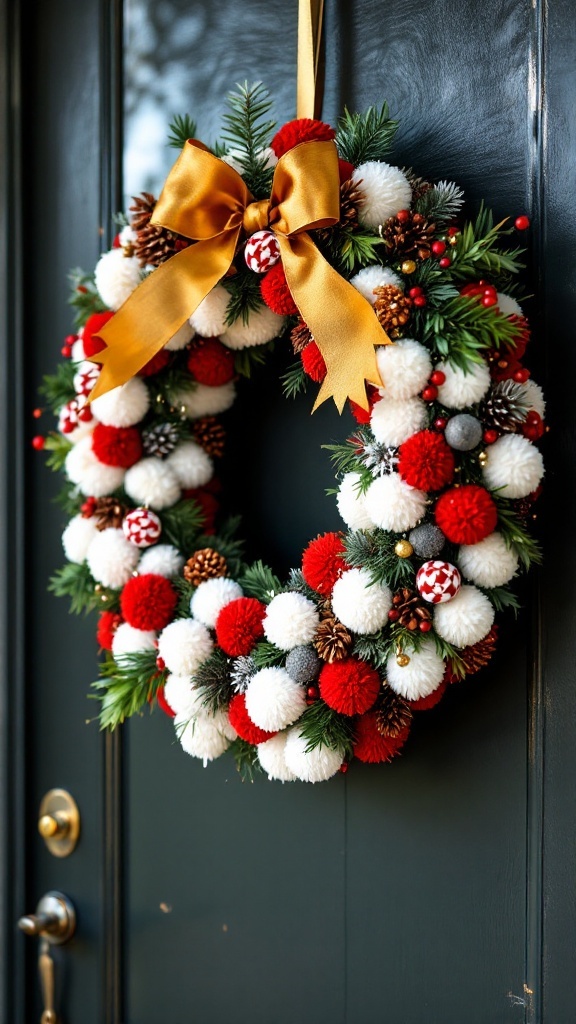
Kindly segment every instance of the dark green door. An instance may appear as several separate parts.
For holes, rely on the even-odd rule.
[[[576,552],[570,521],[574,502],[574,192],[575,20],[571,0],[461,0],[425,3],[328,0],[326,31],[325,119],[385,98],[402,122],[395,160],[433,178],[455,178],[475,203],[484,197],[499,215],[531,211],[534,227],[528,290],[534,291],[541,374],[548,364],[553,432],[548,448],[547,568],[529,592],[519,625],[510,626],[493,667],[454,692],[416,725],[406,756],[383,768],[359,767],[321,787],[241,782],[226,757],[205,771],[174,743],[170,722],[157,714],[135,721],[118,736],[101,738],[85,693],[97,670],[93,623],[75,620],[45,590],[49,575],[60,562],[61,517],[50,501],[57,486],[27,445],[39,376],[52,369],[70,324],[65,304],[67,268],[92,265],[123,192],[158,187],[170,161],[163,128],[173,113],[188,111],[198,119],[200,138],[212,136],[225,93],[236,81],[263,79],[277,96],[277,116],[293,116],[297,0],[125,0],[51,0],[43,4],[3,0],[3,152],[2,293],[2,540],[5,563],[3,734],[3,1022],[30,1024],[41,1017],[33,940],[16,937],[14,923],[47,889],[61,889],[75,901],[80,919],[76,938],[58,953],[57,976],[63,1021],[101,1024],[572,1024],[576,1002],[576,856],[573,586]],[[343,433],[336,416],[324,409],[310,420],[308,397],[288,407],[275,383],[289,355],[246,389],[238,413],[245,436],[257,404],[262,445],[247,458],[239,443],[231,463],[243,462],[242,473],[230,473],[253,549],[282,571],[296,559],[307,539],[338,524],[322,492],[332,481],[322,443]],[[35,829],[41,795],[55,785],[70,789],[80,805],[83,837],[67,860],[52,859]]]

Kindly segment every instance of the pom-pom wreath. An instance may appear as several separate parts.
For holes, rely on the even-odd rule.
[[[436,689],[426,696],[409,702],[411,709],[417,711],[429,710],[437,705],[444,695],[448,686],[446,679],[444,679]]]
[[[115,659],[120,659],[124,655],[155,650],[157,642],[157,635],[155,631],[143,631],[123,622],[117,627],[112,640],[112,653]]]
[[[312,641],[319,623],[319,614],[314,603],[304,596],[295,592],[287,592],[274,597],[268,605],[263,623],[265,636],[272,643],[281,650],[289,650],[297,646],[304,645]]]
[[[187,676],[192,675],[211,654],[213,647],[213,643],[207,628],[201,623],[191,619],[178,619],[167,625],[160,635],[158,641],[158,653],[163,660],[169,672],[179,675]]]
[[[167,678],[165,685],[165,696],[170,706],[178,717],[189,719],[203,711],[203,696],[200,690],[194,687],[190,676],[177,676],[171,673]]]
[[[180,486],[184,489],[193,489],[203,486],[209,482],[213,475],[213,464],[211,459],[201,446],[194,441],[188,440],[180,442],[171,454],[166,458],[165,463],[174,474]]]
[[[282,333],[285,323],[284,317],[275,313],[265,305],[251,314],[248,324],[244,324],[242,318],[238,318],[225,332],[221,337],[221,341],[230,349],[237,350],[263,345],[271,341]]]
[[[189,323],[193,330],[203,337],[207,338],[222,335],[226,329],[226,316],[230,295],[223,285],[217,284],[200,303],[190,318]]]
[[[158,458],[150,457],[140,461],[127,471],[124,480],[124,486],[127,494],[138,505],[149,506],[156,510],[161,510],[172,506],[178,501],[181,491],[177,476],[170,466]]]
[[[456,567],[450,563],[437,560],[433,560],[423,563],[416,575],[416,585],[419,593],[423,599],[429,603],[436,604],[444,603],[453,599],[461,588],[461,578],[460,573]]]
[[[117,248],[103,254],[96,265],[94,276],[96,287],[104,304],[110,309],[116,311],[128,298],[140,282],[141,276],[139,262],[137,258],[124,255],[124,250]]]
[[[434,641],[426,638],[418,650],[410,652],[408,664],[399,665],[395,654],[389,656],[386,666],[386,677],[389,685],[395,692],[409,700],[415,700],[427,696],[441,684],[444,675],[445,665],[443,659],[438,655]],[[440,606],[441,609],[450,607],[454,602]]]
[[[392,269],[376,264],[364,268],[351,278],[350,284],[366,298],[373,306],[376,301],[376,289],[388,285],[393,285],[403,289],[403,281]]]
[[[365,496],[360,491],[361,476],[357,473],[347,473],[342,479],[338,490],[337,503],[338,510],[346,525],[352,530],[364,529],[369,530],[374,528],[375,524],[368,513],[365,502]]]
[[[434,628],[439,635],[449,643],[461,648],[474,644],[483,639],[489,631],[494,621],[494,608],[488,598],[474,586],[464,585],[453,599],[445,604],[438,605],[434,612]]]
[[[120,600],[121,610],[124,620],[134,627],[143,630],[161,630],[171,621],[177,602],[177,594],[171,582],[162,575],[146,574],[133,577],[125,584]]]
[[[406,175],[398,168],[381,161],[368,161],[355,168],[352,178],[362,196],[362,200],[358,208],[358,214],[361,224],[372,229],[376,229],[387,220],[395,215],[401,210],[409,208],[412,200],[412,190]]]
[[[375,439],[382,444],[388,446],[398,446],[418,431],[425,427],[427,420],[426,406],[423,401],[416,397],[405,400],[393,399],[384,393],[384,397],[373,407],[370,423]]]
[[[500,533],[494,532],[477,544],[460,547],[457,560],[460,568],[466,578],[479,586],[489,588],[504,586],[514,577],[518,570],[519,562],[518,555],[515,548],[508,546]]]
[[[104,348],[105,344],[97,335],[104,327],[109,320],[113,317],[114,313],[109,311],[95,313],[89,316],[84,326],[82,338],[83,353],[85,357],[93,356]]]
[[[65,462],[66,473],[69,480],[79,488],[82,494],[98,498],[113,493],[122,485],[125,477],[125,470],[119,467],[107,466],[100,462],[92,450],[92,438],[90,434],[78,441],[67,454]]]
[[[409,540],[417,556],[426,560],[436,558],[442,551],[446,542],[446,538],[440,529],[435,525],[431,523],[423,523],[412,530],[409,535]]]
[[[305,372],[310,379],[317,383],[323,382],[327,371],[325,361],[316,343],[312,341],[304,349],[301,354],[302,365]]]
[[[101,423],[117,428],[134,426],[142,420],[148,411],[150,403],[150,398],[148,390],[144,382],[139,377],[134,377],[125,384],[110,391],[94,400],[91,405],[92,412]]]
[[[89,569],[95,581],[108,588],[121,589],[131,578],[139,559],[139,549],[125,539],[122,529],[108,528],[98,533],[92,541],[88,549],[86,558]]]
[[[322,535],[311,541],[303,552],[302,561],[302,572],[306,583],[316,591],[324,596],[329,595],[335,582],[346,568],[342,557],[345,550],[341,534],[330,532]]]
[[[466,413],[462,413],[450,418],[445,428],[444,434],[446,442],[455,450],[460,451],[469,451],[475,448],[481,442],[483,434],[481,422],[476,417]]]
[[[480,402],[488,390],[491,382],[490,374],[487,364],[484,361],[468,365],[467,372],[448,363],[441,362],[435,367],[436,371],[443,372],[445,380],[438,388],[438,401],[448,409],[462,409]]]
[[[340,749],[333,749],[322,743],[310,750],[308,738],[296,726],[288,732],[285,747],[285,760],[288,768],[299,781],[314,783],[325,781],[337,774],[344,759],[344,751]]]
[[[269,780],[275,780],[283,782],[295,781],[297,777],[287,766],[285,758],[285,751],[286,741],[288,736],[288,732],[281,732],[265,742],[258,745],[258,759],[262,768],[267,775]]]
[[[300,684],[309,683],[318,676],[320,669],[323,664],[313,647],[305,645],[293,648],[287,655],[285,666],[286,670],[293,680]]]
[[[479,485],[469,484],[446,491],[438,500],[435,511],[436,522],[448,540],[458,544],[475,544],[487,537],[496,527],[498,515],[496,505],[488,492]]]
[[[410,733],[410,725],[405,726],[396,736],[384,735],[379,731],[378,714],[370,712],[361,716],[356,723],[355,730],[354,756],[364,763],[373,763],[390,762],[399,752],[404,745]]]
[[[267,307],[279,316],[294,315],[298,313],[298,309],[290,291],[282,263],[278,262],[263,277],[260,284],[260,290],[262,298]]]
[[[454,475],[455,463],[453,452],[442,436],[432,430],[422,430],[401,444],[399,451],[398,472],[405,482],[411,486],[426,491],[434,491],[442,488],[452,481]]]
[[[106,465],[125,468],[130,468],[142,457],[142,443],[139,431],[135,427],[122,428],[110,427],[98,422],[92,434],[92,448],[98,460]]]
[[[101,614],[99,618],[96,637],[99,647],[104,650],[111,651],[114,636],[117,629],[122,622],[122,618],[120,614],[110,611],[106,611]]]
[[[335,616],[349,629],[356,633],[365,634],[375,633],[385,624],[392,604],[392,594],[389,588],[383,584],[376,584],[371,581],[369,571],[361,568],[352,568],[341,576],[335,583],[332,593],[332,608]]]
[[[220,711],[213,715],[200,713],[189,721],[183,720],[176,717],[174,721],[176,733],[185,752],[201,760],[205,766],[210,761],[217,759],[226,751],[235,735],[229,724],[225,711]]]
[[[165,349],[169,351],[179,351],[185,348],[190,342],[194,336],[195,332],[187,321],[173,336],[166,344]]]
[[[68,561],[80,564],[85,560],[90,545],[99,532],[96,525],[96,521],[93,517],[87,518],[79,514],[74,517],[67,525],[62,536],[62,542],[65,554]]]
[[[223,608],[231,602],[243,596],[242,588],[237,582],[225,577],[217,577],[200,583],[191,599],[190,610],[193,617],[210,628],[214,628],[219,615]]]
[[[539,450],[526,438],[517,434],[506,434],[486,448],[486,460],[483,466],[483,477],[487,487],[498,492],[500,496],[512,499],[523,498],[535,491],[541,482],[544,472],[543,458]]]
[[[236,695],[231,699],[228,711],[229,719],[230,723],[240,737],[247,742],[256,745],[264,742],[272,738],[276,733],[259,728],[251,719],[246,709],[245,694],[241,693]]]
[[[127,539],[140,548],[146,548],[156,543],[161,535],[162,529],[161,521],[155,513],[148,509],[140,507],[133,510],[126,515],[122,524],[123,532]]]
[[[170,579],[174,578],[179,575],[183,568],[185,560],[176,547],[168,544],[155,544],[154,546],[145,551],[139,561],[137,569],[140,574],[151,573],[164,576]]]
[[[264,634],[263,620],[266,613],[266,606],[254,598],[240,597],[226,605],[219,614],[215,625],[217,642],[224,652],[233,657],[249,654],[258,641]]]
[[[376,349],[376,355],[378,368],[387,397],[404,400],[415,397],[424,389],[432,372],[432,363],[427,349],[417,341],[407,338],[398,341],[391,345],[382,346]]]
[[[224,385],[233,379],[235,374],[234,363],[234,357],[230,349],[225,347],[216,337],[207,339],[200,339],[190,352],[187,363],[188,369],[194,379],[203,384],[211,387]]]
[[[174,405],[179,408],[183,415],[190,419],[195,419],[210,415],[217,415],[228,410],[234,402],[236,395],[236,390],[233,381],[219,387],[215,387],[199,384],[192,390],[175,391],[173,395]]]
[[[422,491],[412,487],[403,481],[397,473],[391,473],[375,480],[369,487],[365,496],[366,511],[375,524],[383,529],[395,532],[401,532],[411,529],[416,526],[426,511],[426,494]]]
[[[271,142],[271,148],[278,159],[291,149],[301,143],[311,141],[329,141],[334,139],[336,133],[331,126],[319,120],[306,118],[300,118],[288,122],[276,133]]]
[[[366,662],[350,657],[324,666],[320,672],[319,681],[320,695],[327,705],[342,714],[348,715],[363,714],[371,708],[376,700],[381,684],[379,674]]]
[[[270,667],[256,672],[250,679],[245,694],[246,710],[251,720],[260,728],[269,732],[275,732],[292,724],[301,716],[306,708],[305,690],[291,678],[284,668]]]

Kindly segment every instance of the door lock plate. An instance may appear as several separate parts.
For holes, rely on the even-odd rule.
[[[80,816],[78,807],[72,796],[64,789],[52,789],[43,797],[39,811],[38,829],[50,853],[57,857],[68,857],[76,847],[80,833]]]

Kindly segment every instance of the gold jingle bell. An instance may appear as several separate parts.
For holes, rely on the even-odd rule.
[[[400,558],[407,558],[412,555],[414,550],[412,544],[406,539],[401,539],[396,542],[394,549],[396,555]]]
[[[401,272],[408,275],[414,273],[417,267],[415,260],[405,260],[401,265]]]
[[[407,654],[403,653],[398,653],[396,657],[396,662],[399,667],[406,667],[410,662],[410,658]]]

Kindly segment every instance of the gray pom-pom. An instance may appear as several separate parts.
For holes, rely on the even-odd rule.
[[[414,528],[409,535],[409,540],[417,556],[427,559],[433,559],[441,552],[444,546],[446,538],[438,526],[430,523],[426,523]]]
[[[310,682],[318,676],[320,669],[322,663],[315,650],[310,646],[299,646],[292,649],[287,656],[285,668],[288,673],[293,680],[298,683],[303,684]]]
[[[452,448],[458,451],[469,451],[476,447],[482,439],[482,426],[479,420],[475,417],[466,413],[462,413],[450,418],[445,428],[444,435],[447,442]]]

